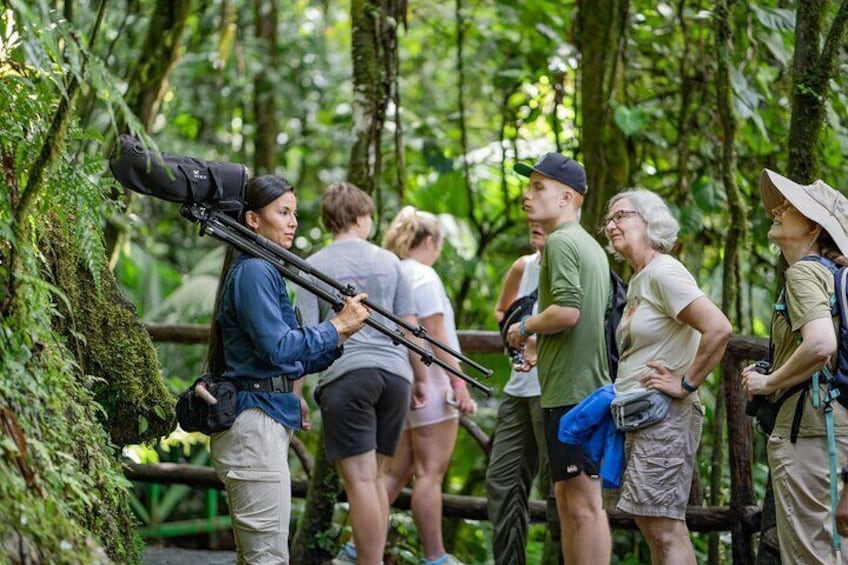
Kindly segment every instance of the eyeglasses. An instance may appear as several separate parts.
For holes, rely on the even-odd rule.
[[[638,211],[634,210],[619,210],[613,214],[604,217],[601,224],[602,229],[606,227],[609,223],[611,221],[617,226],[624,220],[629,217],[635,215],[639,215]]]

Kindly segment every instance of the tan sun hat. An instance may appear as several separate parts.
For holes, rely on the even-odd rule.
[[[831,187],[821,180],[816,180],[812,185],[802,185],[768,169],[764,169],[760,179],[760,193],[767,213],[771,218],[773,209],[788,201],[805,217],[818,224],[830,235],[842,255],[848,256],[848,199],[838,191]]]

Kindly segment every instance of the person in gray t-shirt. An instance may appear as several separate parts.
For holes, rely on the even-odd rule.
[[[341,476],[349,503],[349,513],[357,553],[363,562],[378,563],[382,560],[389,520],[389,501],[383,478],[396,447],[411,403],[417,407],[425,402],[423,384],[426,379],[426,370],[419,357],[372,328],[366,327],[344,344],[344,352],[331,368],[321,373],[315,395],[321,411],[327,455],[335,464]],[[326,228],[333,233],[333,243],[308,258],[308,262],[321,272],[368,295],[368,302],[380,306],[412,324],[417,325],[411,283],[402,272],[399,259],[393,254],[366,241],[372,227],[373,202],[367,194],[351,183],[335,183],[326,188],[322,203],[322,219]],[[296,301],[306,325],[333,318],[334,314],[329,305],[303,289],[297,288]],[[373,319],[390,327],[395,324],[374,312]]]

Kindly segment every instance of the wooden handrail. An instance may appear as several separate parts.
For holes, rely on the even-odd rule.
[[[171,463],[141,464],[125,460],[123,467],[126,478],[133,481],[163,484],[180,484],[198,488],[224,489],[223,485],[212,468],[196,465]],[[728,531],[732,523],[741,522],[748,532],[759,532],[759,522],[760,510],[756,505],[734,510],[727,506],[716,507],[690,506],[687,510],[687,525],[692,532]],[[475,520],[488,520],[487,502],[485,498],[459,495],[443,494],[443,513],[447,517]],[[613,510],[607,512],[611,527],[623,529],[637,529],[634,520],[621,511]],[[546,521],[546,513],[545,502],[540,500],[530,500],[530,520],[535,523],[542,523]],[[309,482],[301,479],[291,479],[292,497],[301,498],[305,497]],[[405,488],[392,506],[398,510],[409,510],[411,501],[411,489]],[[347,500],[343,491],[339,498],[339,503]]]
[[[209,326],[204,324],[170,324],[146,323],[145,327],[154,342],[163,343],[192,344],[203,344],[208,342],[209,336]],[[476,330],[462,330],[458,332],[461,350],[465,353],[497,353],[502,351],[503,347],[499,333],[494,331]],[[766,338],[735,334],[731,338],[727,348],[726,355],[741,359],[755,359],[766,358],[768,351],[768,342]]]

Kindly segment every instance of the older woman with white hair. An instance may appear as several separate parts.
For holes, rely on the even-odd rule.
[[[617,508],[632,515],[648,543],[653,563],[696,564],[696,559],[685,521],[685,514],[703,420],[703,410],[696,391],[722,357],[732,329],[726,317],[701,291],[689,271],[669,254],[676,240],[679,226],[668,207],[658,195],[645,190],[630,190],[618,194],[610,200],[602,228],[609,241],[608,249],[618,258],[627,261],[634,273],[629,284],[624,314],[616,332],[620,358],[613,407],[635,397],[661,408],[639,424],[627,427],[630,422],[615,422],[625,433],[625,466]]]
[[[760,191],[764,206],[773,223],[768,232],[769,239],[776,244],[789,265],[785,272],[785,283],[772,314],[771,333],[773,348],[770,374],[758,373],[753,365],[742,371],[742,387],[750,396],[767,396],[776,417],[766,446],[775,498],[777,529],[783,563],[841,563],[848,555],[848,551],[840,551],[833,535],[837,488],[836,463],[844,464],[848,455],[848,410],[829,397],[828,377],[837,349],[837,331],[839,320],[831,306],[835,291],[833,270],[848,263],[848,199],[820,180],[805,186],[765,169],[760,180]],[[828,457],[832,448],[835,457]]]

